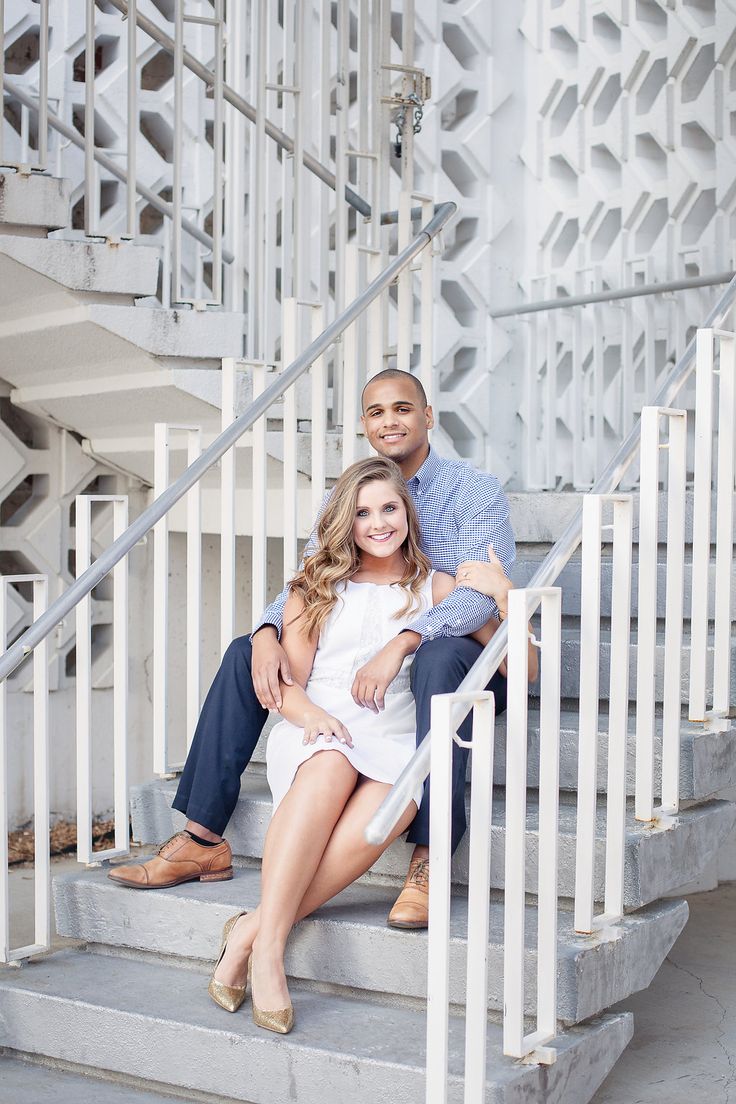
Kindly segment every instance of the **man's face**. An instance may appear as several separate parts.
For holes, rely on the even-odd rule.
[[[428,432],[434,423],[431,407],[422,408],[416,389],[410,380],[397,378],[381,380],[369,384],[366,388],[363,401],[364,407],[361,421],[370,444],[381,455],[394,461],[402,467],[410,466],[413,458],[418,461],[414,470],[418,469],[426,456],[428,447]]]

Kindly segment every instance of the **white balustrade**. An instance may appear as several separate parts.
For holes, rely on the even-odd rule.
[[[33,651],[33,802],[34,860],[34,942],[17,948],[11,948],[9,895],[8,812],[8,766],[7,679],[0,680],[0,961],[4,963],[19,962],[50,948],[51,936],[50,913],[50,783],[48,642],[45,638]],[[8,612],[11,586],[31,584],[33,589],[33,616],[35,620],[46,611],[48,598],[48,581],[46,575],[0,575],[0,644],[5,650],[8,633]]]
[[[504,1053],[520,1058],[533,1052],[537,1062],[554,1063],[555,1051],[547,1045],[557,1035],[557,925],[561,608],[559,588],[512,591],[509,596],[508,629],[508,693],[507,746],[504,954]],[[491,832],[493,788],[494,695],[487,691],[433,695],[431,720],[430,817],[430,861],[426,1104],[447,1104],[447,1087],[451,873],[452,764],[453,743],[472,748],[465,1038],[465,1104],[475,1104],[485,1092]],[[529,619],[541,605],[541,639],[533,642],[541,648],[540,719],[537,981],[536,1031],[524,1035],[525,961],[527,720]],[[457,734],[459,724],[472,707],[472,740],[465,744]]]
[[[183,763],[170,763],[168,746],[169,738],[169,519],[167,513],[154,527],[154,563],[153,568],[154,590],[153,675],[153,768],[155,773],[164,776],[181,769]],[[201,521],[201,486],[197,482],[187,494],[186,587],[187,626],[186,633],[186,673],[187,685],[186,708],[187,750],[191,743],[200,708],[201,551],[202,534]],[[173,433],[185,433],[187,440],[187,464],[191,465],[201,454],[201,429],[196,426],[172,425],[156,422],[154,440],[154,498],[159,497],[170,484],[170,438]]]
[[[93,852],[93,733],[95,746],[99,746],[99,726],[92,722],[92,620],[91,593],[81,599],[76,608],[77,812],[77,857],[79,862],[89,864],[128,854],[129,848],[129,814],[127,768],[128,700],[128,559],[124,556],[113,569],[112,627],[113,631],[113,741],[114,847]],[[75,560],[76,576],[80,577],[92,562],[92,507],[97,504],[113,504],[113,541],[121,536],[128,525],[128,499],[121,495],[78,495],[75,500],[76,532]]]

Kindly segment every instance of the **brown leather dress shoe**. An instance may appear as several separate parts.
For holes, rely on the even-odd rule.
[[[406,929],[419,929],[428,927],[429,885],[429,859],[418,858],[411,861],[404,886],[388,918],[388,925],[395,928]]]
[[[160,845],[155,856],[144,863],[115,867],[109,871],[108,877],[116,883],[140,889],[151,889],[171,887],[186,882],[197,880],[204,882],[227,880],[233,877],[231,846],[223,839],[219,844],[209,847],[197,843],[186,830],[182,830]]]

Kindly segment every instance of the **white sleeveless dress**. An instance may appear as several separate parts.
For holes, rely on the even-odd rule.
[[[354,744],[352,748],[333,739],[328,742],[320,735],[313,744],[303,745],[303,729],[283,720],[272,729],[267,739],[267,774],[275,811],[294,779],[299,766],[321,750],[339,750],[362,776],[385,783],[394,783],[416,749],[415,703],[410,687],[410,668],[413,656],[408,656],[385,694],[385,709],[377,714],[355,704],[350,692],[356,672],[417,616],[432,606],[432,572],[420,592],[421,605],[399,618],[394,617],[405,602],[407,592],[397,584],[386,585],[346,581],[338,592],[338,600],[321,633],[306,691],[312,701],[340,720],[349,731]],[[424,789],[420,784],[412,798],[419,807]]]

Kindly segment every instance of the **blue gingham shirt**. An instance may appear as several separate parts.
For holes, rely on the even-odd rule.
[[[423,549],[435,569],[454,576],[460,563],[467,560],[487,561],[490,542],[507,574],[515,558],[515,541],[509,521],[509,505],[499,481],[495,476],[481,472],[462,462],[441,458],[431,447],[428,456],[417,472],[406,483],[417,510]],[[464,636],[480,628],[498,611],[492,599],[469,588],[457,588],[440,603],[415,619],[408,628],[420,634],[423,643],[441,637]],[[281,633],[283,610],[289,591],[287,587],[265,611],[254,631],[270,623]],[[305,557],[315,549],[313,534],[305,549]]]

